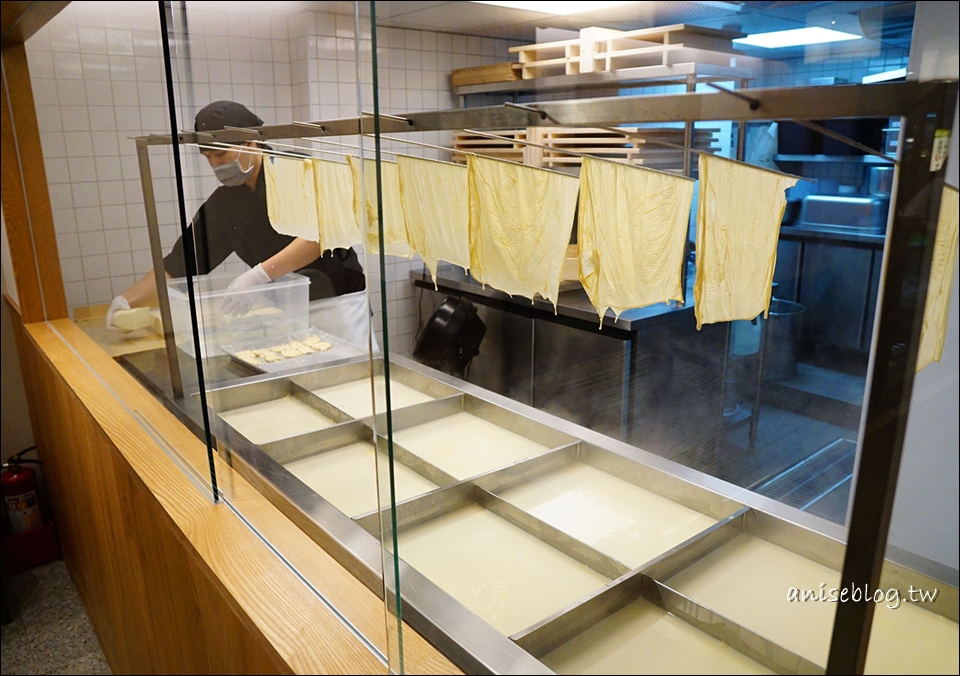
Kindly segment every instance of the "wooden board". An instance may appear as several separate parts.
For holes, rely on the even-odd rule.
[[[4,48],[3,137],[3,204],[14,272],[25,315],[28,319],[60,319],[68,316],[65,295],[38,125],[25,49],[22,44]],[[25,290],[21,288],[25,272],[23,265],[35,266],[35,270],[29,270],[30,282],[38,274],[39,289]],[[28,252],[17,251],[22,242],[30,247]],[[37,290],[43,301],[34,307]]]
[[[68,314],[59,255],[38,123],[25,50],[23,46],[4,49],[4,67],[8,87],[11,92],[9,103],[13,113],[25,192],[30,215],[30,222],[43,298],[46,320],[67,318]]]
[[[74,322],[80,329],[92,339],[110,356],[116,358],[124,355],[164,348],[165,344],[164,337],[147,328],[131,332],[110,331],[105,324],[105,316],[110,304],[102,304],[74,309]]]
[[[43,321],[45,317],[40,279],[30,226],[28,205],[25,196],[24,176],[21,171],[18,144],[10,102],[7,95],[7,86],[0,88],[0,175],[2,179],[2,206],[16,290],[23,318],[27,322]],[[4,53],[4,68],[6,68],[6,57]]]
[[[500,140],[458,132],[453,135],[453,147],[458,150],[523,163],[530,166],[550,168],[580,167],[582,156],[562,152],[566,150],[657,169],[683,171],[683,150],[657,144],[652,141],[660,140],[680,145],[684,142],[685,130],[681,127],[623,127],[623,134],[613,130],[584,127],[531,127],[523,129],[491,131],[505,139]],[[699,127],[693,130],[693,148],[712,151],[719,149],[716,143],[720,128]],[[466,156],[456,155],[453,161],[466,162]],[[525,145],[524,141],[556,149]],[[640,135],[640,139],[626,134]]]
[[[515,81],[520,79],[519,64],[514,62],[504,62],[493,64],[458,69],[451,71],[451,83],[453,87],[500,82]]]
[[[506,138],[502,140],[473,135],[466,132],[454,132],[453,137],[453,145],[455,149],[480,155],[519,162],[524,162],[524,145],[519,142],[528,138],[529,130],[525,129],[516,129],[512,130],[497,130],[489,132]],[[462,163],[466,163],[466,156],[457,153],[452,160]]]
[[[702,63],[730,66],[732,57],[736,57],[738,64],[748,61],[752,64],[760,64],[758,59],[746,57],[743,53],[735,50],[731,39],[742,37],[742,33],[677,24],[669,26],[628,31],[593,27],[580,30],[578,39],[513,47],[509,51],[518,55],[520,72],[522,79],[596,72],[607,72],[627,68],[685,63]]]

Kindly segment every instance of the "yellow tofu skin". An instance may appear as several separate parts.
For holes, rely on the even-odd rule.
[[[956,188],[945,186],[942,194],[937,233],[933,253],[916,367],[916,372],[935,361],[940,361],[945,342],[954,274],[957,263],[958,249],[958,210],[960,210],[960,194]]]
[[[353,173],[350,164],[319,159],[313,159],[318,204],[320,245],[323,251],[339,248],[348,248],[362,242],[360,224],[353,208]]]
[[[305,159],[265,156],[262,166],[265,174],[265,183],[268,217],[273,229],[279,233],[315,242],[320,240],[318,205],[313,161],[309,158]]]
[[[579,279],[601,319],[610,307],[618,317],[625,310],[673,300],[682,301],[681,274],[693,195],[694,181],[687,178],[612,161],[586,156],[581,165],[578,230]]]
[[[395,162],[380,161],[380,166],[383,201],[383,219],[384,241],[383,250],[385,254],[406,258],[410,258],[414,255],[407,241],[407,236],[400,196],[399,169]],[[370,159],[363,160],[363,169],[358,158],[348,157],[348,161],[353,173],[354,192],[353,207],[359,223],[366,223],[366,245],[370,252],[378,254],[380,249],[377,180],[377,161]]]
[[[435,284],[437,263],[441,259],[467,269],[470,265],[469,230],[468,169],[462,165],[401,155],[397,157],[399,170],[401,202],[409,245],[423,260],[430,271]]]
[[[796,184],[798,178],[702,152],[699,159],[699,192],[696,243],[696,275],[694,287],[695,311],[698,331],[704,324],[737,320],[751,320],[763,313],[766,318],[769,307],[780,225],[786,204],[785,190]]]
[[[479,156],[469,156],[468,161],[470,252],[470,271],[477,281],[513,296],[532,298],[537,294],[556,305],[566,250],[569,244],[579,189],[579,178],[562,173]]]

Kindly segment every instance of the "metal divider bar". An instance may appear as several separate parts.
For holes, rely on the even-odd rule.
[[[685,622],[761,664],[781,674],[824,674],[824,668],[677,592],[659,581],[643,576],[644,597]]]
[[[497,496],[478,487],[476,497],[477,503],[489,511],[564,554],[609,579],[615,579],[629,572],[629,567],[584,542],[553,526],[530,513],[517,507]]]

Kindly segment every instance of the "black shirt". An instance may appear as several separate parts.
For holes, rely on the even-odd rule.
[[[245,185],[233,187],[219,186],[197,211],[189,230],[195,234],[198,274],[208,274],[234,252],[246,263],[252,267],[276,254],[293,241],[294,237],[277,233],[268,220],[264,172],[261,167],[254,192]],[[318,259],[296,272],[310,278],[310,301],[363,290],[365,286],[365,278],[356,252],[352,249],[339,248],[326,251]],[[186,277],[183,241],[181,236],[164,260],[165,270],[174,277]]]

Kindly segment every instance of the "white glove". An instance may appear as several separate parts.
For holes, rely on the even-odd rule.
[[[110,305],[105,318],[106,328],[112,331],[121,331],[121,329],[113,325],[113,318],[115,313],[119,310],[130,310],[130,305],[127,299],[122,295],[118,295],[113,300]]]
[[[227,291],[245,291],[253,287],[266,284],[271,281],[270,276],[263,269],[261,263],[236,277],[227,287]],[[254,294],[248,293],[240,293],[238,294],[229,294],[222,300],[219,308],[221,312],[234,316],[244,315],[249,311],[254,302]]]

